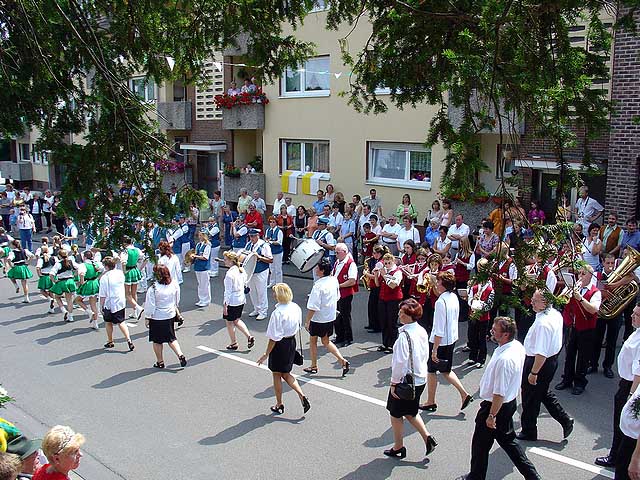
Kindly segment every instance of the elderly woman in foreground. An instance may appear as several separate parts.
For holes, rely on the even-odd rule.
[[[82,454],[79,448],[84,444],[85,440],[83,435],[75,432],[68,426],[56,425],[47,432],[42,441],[42,449],[49,462],[37,470],[33,477],[33,480],[65,480],[69,478],[69,472],[78,468]]]

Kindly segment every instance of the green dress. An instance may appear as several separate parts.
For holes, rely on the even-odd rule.
[[[63,263],[57,273],[57,277],[56,281],[49,291],[57,296],[61,296],[65,293],[72,293],[77,290],[77,286],[75,281],[73,277],[74,269],[73,264],[66,268]]]
[[[84,283],[80,285],[77,291],[77,295],[87,298],[97,296],[99,292],[99,273],[93,262],[85,262],[84,264],[86,267],[86,272],[84,276]]]
[[[127,260],[125,268],[125,284],[130,285],[139,283],[142,278],[142,274],[138,268],[137,269],[137,265],[140,255],[140,250],[134,247],[132,248],[127,248]]]
[[[26,254],[21,249],[13,250],[14,258],[12,261],[13,266],[7,273],[7,277],[13,280],[22,280],[32,278],[33,275],[29,268],[26,264]]]

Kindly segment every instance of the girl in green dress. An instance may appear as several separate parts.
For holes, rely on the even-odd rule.
[[[0,259],[2,262],[2,272],[4,276],[10,267],[8,257],[11,252],[11,248],[10,244],[14,239],[6,231],[3,227],[0,227]]]
[[[49,246],[44,246],[40,248],[40,254],[36,266],[36,270],[39,277],[38,287],[42,295],[50,300],[48,313],[55,313],[54,307],[55,297],[50,291],[53,284],[50,274],[51,270],[57,262],[57,258],[49,253]]]
[[[90,327],[95,330],[99,330],[98,323],[98,312],[97,301],[99,290],[99,280],[100,274],[104,268],[101,263],[94,260],[94,256],[92,251],[85,251],[83,254],[84,261],[79,268],[79,286],[77,292],[76,302],[80,305],[83,310],[89,311],[83,300],[88,299],[90,308]]]
[[[78,265],[69,254],[66,250],[62,249],[58,253],[60,262],[53,266],[50,273],[50,277],[54,284],[49,291],[55,295],[56,302],[60,308],[64,313],[64,322],[73,322],[73,293],[77,290],[77,286],[73,276],[78,269]],[[62,296],[64,296],[66,301],[66,308],[62,301]]]
[[[128,317],[138,320],[141,318],[144,308],[137,303],[137,294],[138,284],[142,278],[142,274],[137,264],[141,262],[143,267],[146,262],[143,253],[139,248],[135,247],[129,237],[124,237],[126,247],[120,256],[125,277],[125,293],[127,300],[134,310]]]
[[[19,240],[13,240],[11,243],[13,249],[8,257],[12,266],[10,270],[7,272],[7,276],[12,282],[16,289],[16,293],[19,293],[20,289],[16,280],[20,280],[24,296],[23,303],[30,303],[27,280],[33,276],[27,264],[28,260],[34,255],[27,250],[23,249]]]

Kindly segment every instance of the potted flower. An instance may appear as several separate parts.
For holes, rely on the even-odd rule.
[[[240,168],[233,166],[234,165],[225,164],[223,172],[225,176],[235,178],[240,177],[241,172]]]

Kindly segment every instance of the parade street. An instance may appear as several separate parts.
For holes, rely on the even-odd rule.
[[[460,413],[460,398],[453,387],[441,383],[437,394],[438,412],[422,415],[428,428],[440,444],[426,460],[424,444],[412,427],[405,423],[407,458],[400,460],[385,457],[382,452],[394,442],[386,405],[392,357],[376,351],[380,337],[365,331],[367,291],[355,295],[353,313],[355,343],[341,350],[351,364],[351,372],[343,379],[338,363],[320,346],[319,374],[311,376],[294,367],[312,409],[304,416],[297,396],[285,385],[285,414],[275,417],[268,408],[275,404],[270,371],[253,363],[265,352],[267,320],[259,322],[248,316],[249,304],[243,316],[257,343],[249,352],[241,335],[239,351],[226,352],[229,341],[222,315],[223,268],[220,277],[212,279],[213,305],[198,309],[194,273],[187,273],[182,288],[181,308],[187,321],[176,334],[189,363],[181,369],[175,355],[165,347],[166,370],[151,368],[155,360],[143,320],[130,328],[136,348],[131,353],[117,331],[115,350],[101,347],[106,340],[103,323],[99,331],[90,330],[87,316],[76,309],[75,323],[63,323],[62,313],[47,314],[48,302],[35,293],[30,304],[24,304],[5,278],[0,293],[0,381],[16,400],[3,414],[32,435],[42,436],[48,427],[58,424],[69,425],[86,436],[83,459],[77,473],[86,480],[201,479],[221,478],[268,479],[274,478],[347,479],[452,479],[469,471],[471,437],[479,400]],[[570,479],[613,478],[613,472],[592,465],[594,457],[606,454],[611,441],[613,396],[619,379],[607,379],[600,373],[590,376],[586,391],[581,397],[558,391],[559,400],[575,421],[575,428],[568,440],[562,441],[562,428],[543,410],[539,421],[538,442],[525,444],[527,453],[544,479]],[[488,479],[522,479],[503,451],[495,447],[490,457]],[[466,355],[458,351],[454,357],[455,370],[468,390],[476,395],[482,371],[465,365]],[[295,271],[287,266],[284,279],[293,289],[295,302],[304,308],[312,280],[285,275]],[[466,323],[460,323],[459,351],[466,338]],[[308,367],[308,333],[304,331],[305,363]],[[37,279],[33,277],[28,285],[35,292]],[[519,430],[519,414],[514,417]]]

